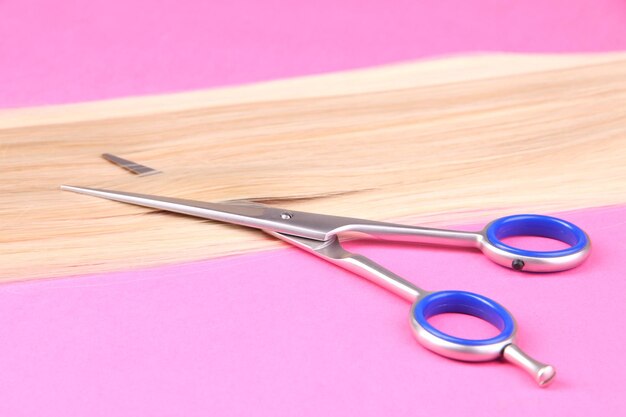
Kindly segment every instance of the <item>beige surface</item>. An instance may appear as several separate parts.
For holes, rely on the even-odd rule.
[[[522,211],[543,212],[626,202],[626,55],[583,56],[470,56],[209,91],[43,108],[0,111],[0,279],[11,280],[110,270],[204,258],[279,245],[261,233],[59,191],[60,183],[109,188],[207,200],[250,198],[296,209],[379,219],[395,219],[424,224],[449,224],[470,219],[482,221],[494,215]],[[106,151],[162,170],[165,174],[139,178],[99,158]]]

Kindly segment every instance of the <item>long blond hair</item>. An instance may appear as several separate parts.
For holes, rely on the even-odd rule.
[[[293,209],[431,225],[485,220],[492,216],[519,211],[546,212],[626,202],[626,54],[586,56],[535,56],[501,55],[459,57],[209,91],[41,108],[0,111],[0,280],[11,280],[103,271],[199,259],[273,247],[281,244],[253,230],[163,213],[60,191],[62,183],[206,200],[250,199]],[[99,158],[105,151],[163,170],[164,174],[138,178]]]

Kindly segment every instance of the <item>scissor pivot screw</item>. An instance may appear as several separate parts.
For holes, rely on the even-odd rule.
[[[281,218],[285,220],[291,219],[293,216],[293,214],[288,212],[284,212],[281,214]]]
[[[517,259],[512,262],[512,268],[515,270],[522,270],[525,265],[525,264],[522,260],[518,259]]]

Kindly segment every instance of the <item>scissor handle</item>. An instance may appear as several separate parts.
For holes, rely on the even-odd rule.
[[[544,387],[550,384],[556,374],[553,367],[535,360],[526,354],[515,344],[516,324],[512,315],[502,306],[489,298],[472,292],[448,290],[429,293],[419,296],[413,304],[411,311],[411,324],[415,335],[420,343],[428,349],[443,356],[454,359],[473,362],[480,362],[500,359],[504,359],[523,369],[531,375],[540,386]],[[441,331],[436,328],[428,322],[429,318],[442,313],[457,313],[470,315],[485,320],[500,330],[499,335],[486,339],[467,339],[454,336]]]
[[[518,270],[538,272],[550,272],[564,270],[572,268],[583,262],[590,253],[590,239],[584,231],[572,223],[555,217],[531,214],[519,214],[500,218],[488,224],[482,232],[481,250],[491,259],[504,266]],[[502,239],[514,236],[535,236],[556,239],[571,246],[565,249],[549,251],[537,251],[520,249],[504,243]]]
[[[456,291],[450,290],[430,293],[417,299],[413,305],[411,313],[411,321],[414,332],[419,341],[427,348],[439,354],[450,358],[467,361],[487,361],[500,358],[502,350],[514,341],[516,325],[512,315],[502,306],[496,302],[482,295],[464,291]],[[497,336],[486,339],[466,339],[453,336],[439,330],[429,323],[428,319],[436,315],[445,313],[457,313],[471,315],[486,321],[501,330]]]

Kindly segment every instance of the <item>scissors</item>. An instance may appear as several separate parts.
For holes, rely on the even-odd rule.
[[[511,313],[498,303],[482,295],[465,291],[450,290],[430,292],[417,286],[362,255],[350,253],[341,246],[339,237],[348,235],[377,239],[476,248],[497,264],[516,270],[539,272],[561,271],[575,267],[586,259],[590,251],[590,240],[584,231],[570,222],[553,217],[530,214],[514,215],[493,220],[480,232],[470,232],[419,227],[344,217],[287,210],[249,202],[235,202],[213,203],[110,190],[62,185],[61,189],[116,201],[259,229],[275,237],[359,275],[412,302],[409,321],[417,340],[426,348],[440,355],[457,360],[479,362],[503,359],[523,369],[531,375],[539,386],[546,386],[552,382],[556,373],[555,368],[532,358],[516,345],[516,323]],[[464,339],[442,332],[430,324],[428,319],[441,313],[458,313],[470,315],[486,321],[501,331],[497,336],[485,339]],[[570,245],[565,249],[550,251],[537,251],[523,250],[506,244],[503,239],[512,236],[540,236],[558,240]]]

